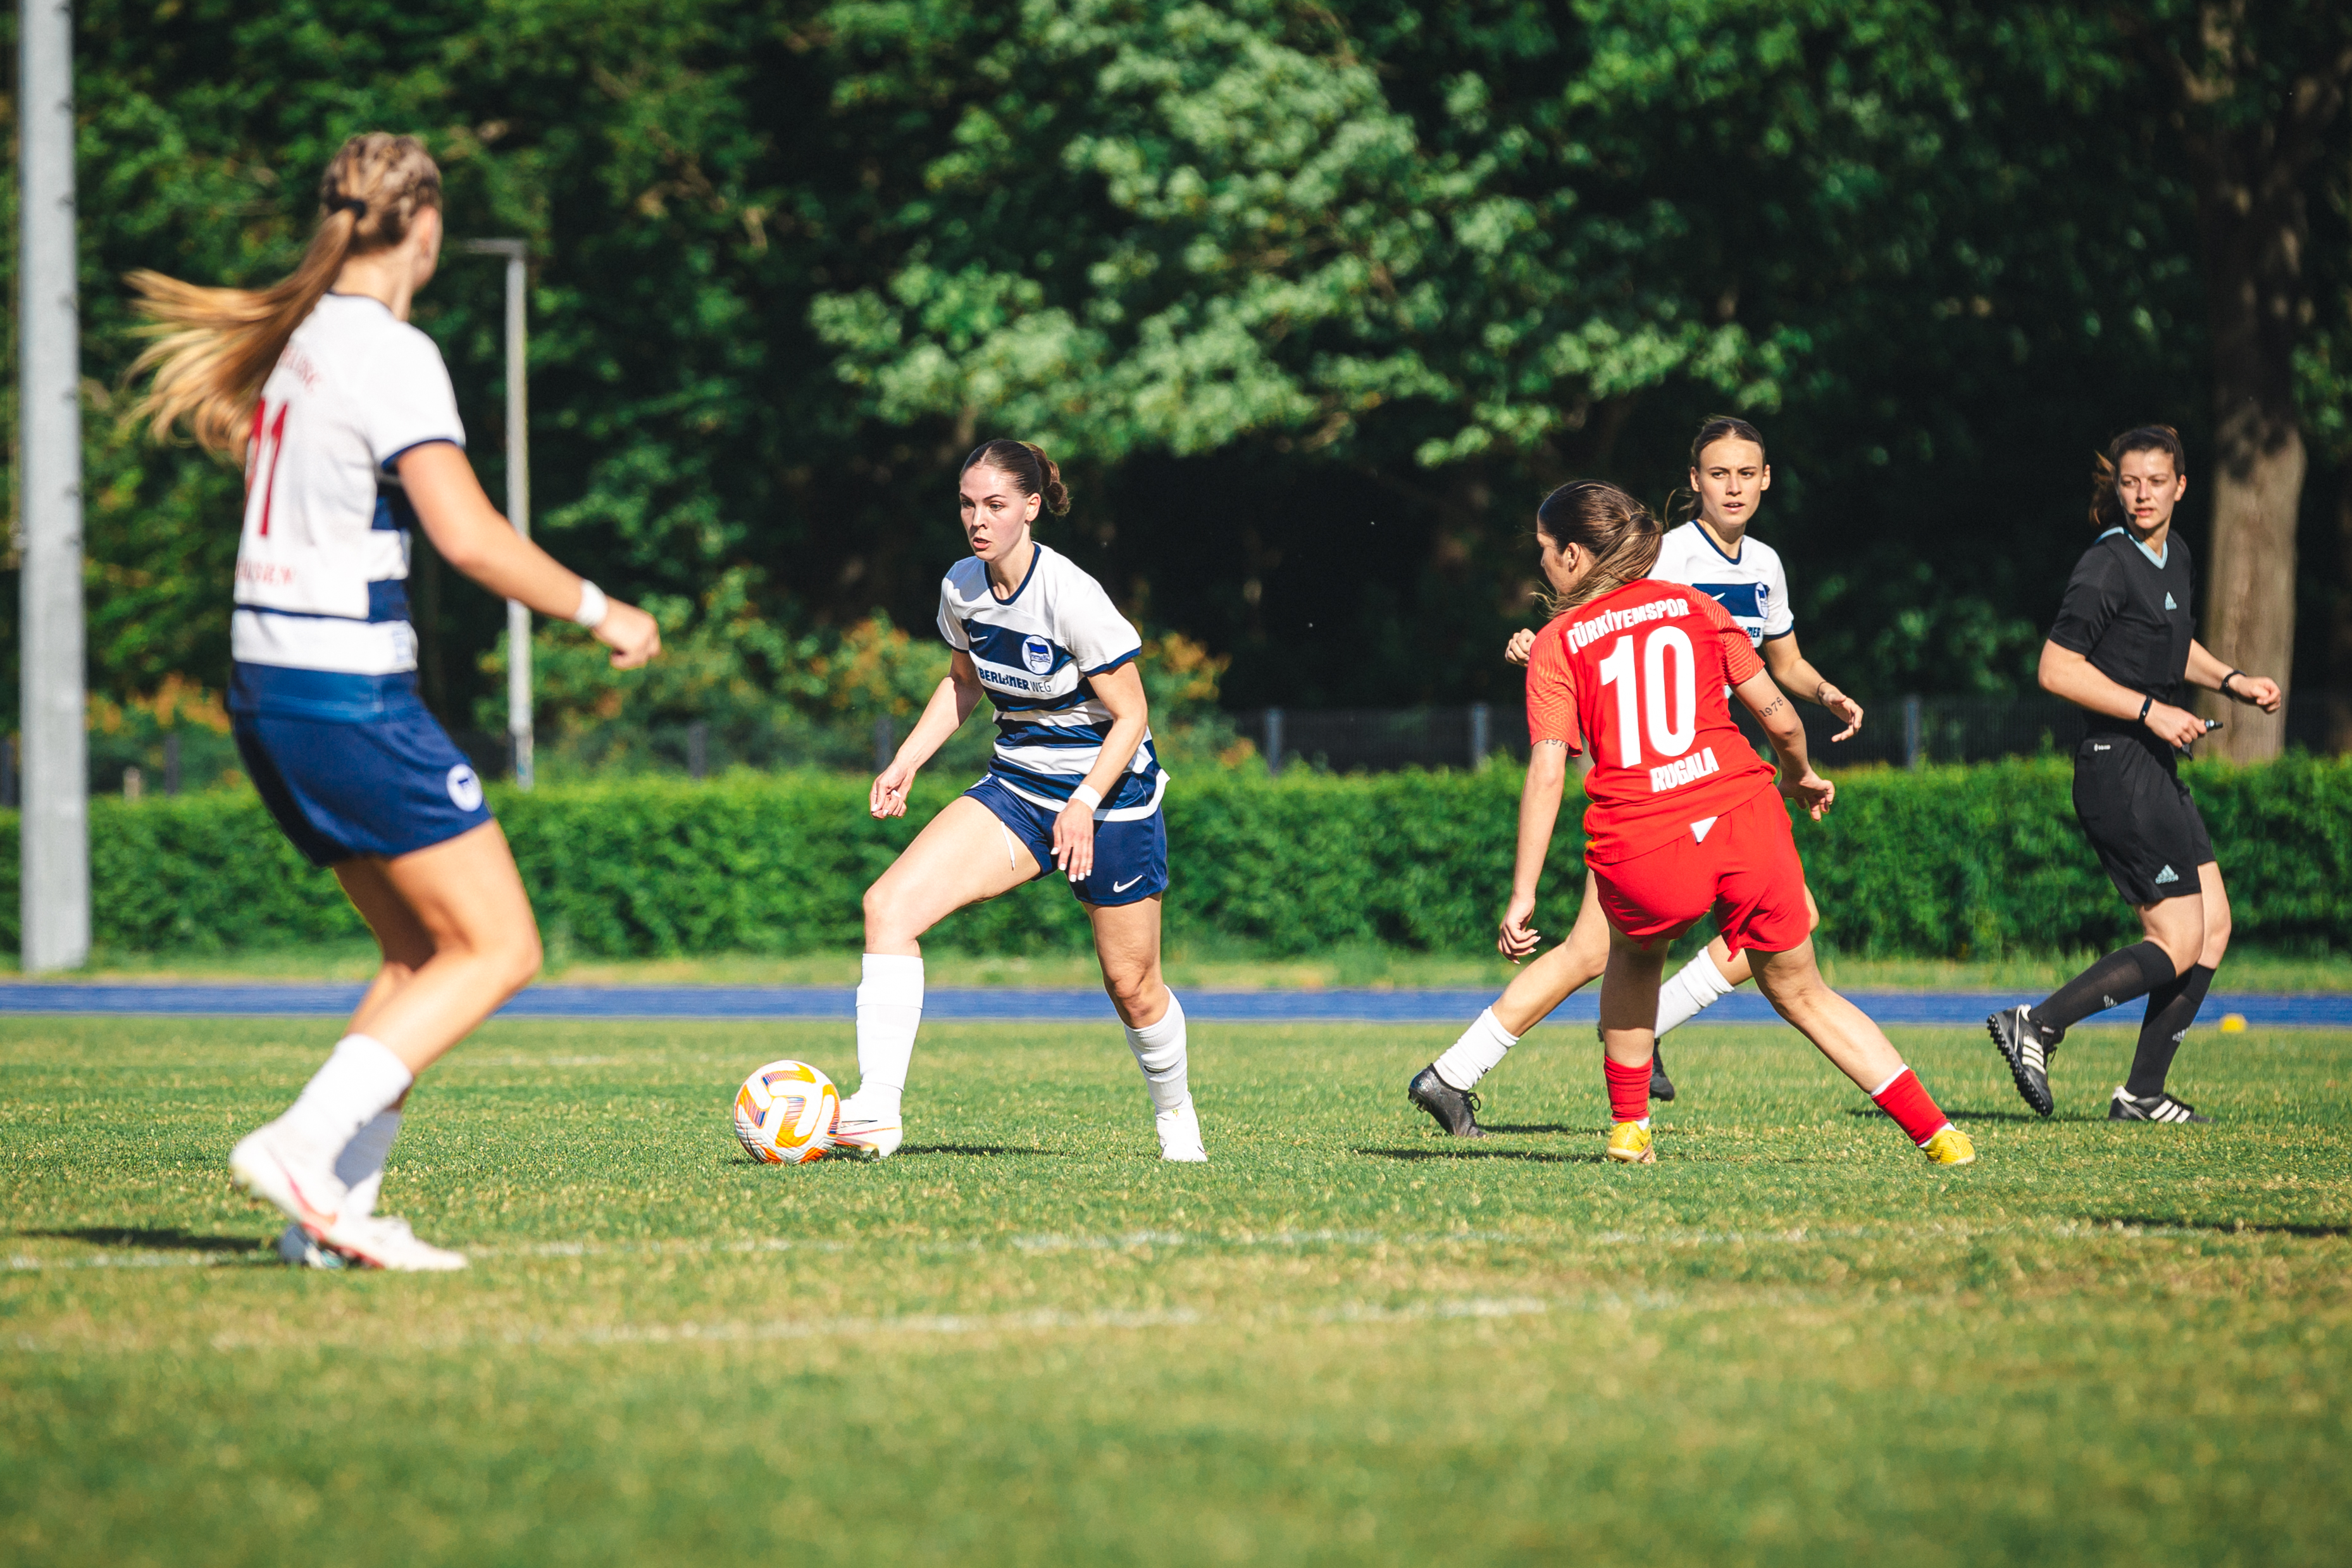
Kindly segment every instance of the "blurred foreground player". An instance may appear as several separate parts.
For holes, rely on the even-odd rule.
[[[264,291],[201,288],[146,271],[131,275],[154,342],[133,368],[153,375],[137,412],[161,438],[184,421],[202,447],[244,458],[247,489],[236,578],[230,709],[240,755],[282,832],[315,865],[330,868],[381,945],[382,965],[334,1051],[285,1112],[237,1143],[229,1161],[236,1183],[293,1220],[278,1248],[292,1262],[433,1270],[463,1268],[464,1257],[418,1240],[404,1221],[373,1213],[386,1158],[415,1078],[530,980],[541,957],[534,918],[511,855],[472,767],[421,702],[405,592],[410,528],[421,525],[445,560],[494,594],[589,627],[622,668],[645,664],[660,647],[653,618],[607,597],[515,531],[489,503],[468,464],[451,383],[434,342],[408,322],[412,298],[434,274],[442,236],[440,176],[419,142],[378,132],[353,137],[333,157],[321,182],[319,226],[299,268]]]
[[[1818,818],[1833,802],[1834,787],[1811,771],[1801,727],[1743,629],[1709,595],[1648,577],[1662,535],[1650,513],[1614,486],[1585,481],[1553,491],[1537,513],[1541,570],[1553,590],[1553,617],[1537,636],[1527,684],[1532,753],[1522,798],[1513,889],[1502,930],[1507,944],[1533,946],[1532,913],[1571,754],[1590,750],[1585,855],[1612,936],[1600,1015],[1612,1123],[1606,1152],[1612,1160],[1648,1163],[1656,1158],[1647,1110],[1660,980],[1668,942],[1712,911],[1730,952],[1749,954],[1760,989],[1778,1011],[1882,1107],[1935,1164],[1964,1164],[1976,1158],[1969,1140],[1950,1123],[1875,1024],[1822,981],[1814,961],[1804,877],[1771,767],[1756,756],[1729,715],[1727,688],[1754,712],[1780,759],[1779,789]]]
[[[2174,510],[2187,489],[2183,448],[2171,427],[2152,425],[2118,435],[2097,463],[2090,517],[2100,533],[2075,567],[2040,660],[2040,685],[2087,710],[2091,729],[2075,752],[2073,801],[2079,822],[2118,892],[2140,917],[2146,939],[2106,955],[2038,1005],[2009,1007],[1990,1016],[1987,1026],[2026,1103],[2045,1118],[2053,1110],[2049,1062],[2069,1026],[2145,994],[2147,1000],[2129,1078],[2110,1096],[2109,1120],[2179,1123],[2207,1121],[2166,1090],[2169,1068],[2228,947],[2231,912],[2207,830],[2175,759],[2207,731],[2205,722],[2181,706],[2184,680],[2274,713],[2282,700],[2277,683],[2231,668],[2194,640],[2192,563],[2186,542],[2169,533]]]

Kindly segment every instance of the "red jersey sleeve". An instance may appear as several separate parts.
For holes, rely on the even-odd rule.
[[[1718,634],[1727,673],[1727,684],[1736,687],[1766,668],[1748,636],[1710,595],[1695,595],[1694,602],[1713,623]]]
[[[1564,619],[1553,623],[1539,633],[1530,655],[1526,685],[1526,701],[1530,743],[1552,740],[1564,744],[1570,755],[1581,753],[1582,744],[1574,671],[1569,658]]]

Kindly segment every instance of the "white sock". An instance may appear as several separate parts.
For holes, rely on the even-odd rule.
[[[370,1037],[354,1033],[344,1037],[278,1122],[321,1152],[340,1153],[363,1126],[397,1101],[415,1081],[410,1070],[384,1045]]]
[[[378,1201],[388,1152],[402,1125],[402,1112],[397,1110],[383,1110],[359,1129],[336,1162],[335,1173],[349,1190],[341,1213],[363,1216],[373,1214]]]
[[[1655,1035],[1663,1037],[1737,988],[1724,978],[1708,950],[1704,949],[1660,987]]]
[[[1158,1022],[1139,1029],[1129,1026],[1125,1031],[1129,1045],[1147,1082],[1147,1087],[1157,1114],[1179,1110],[1189,1098],[1186,1023],[1182,1007],[1171,989],[1166,1011]]]
[[[1517,1045],[1518,1037],[1504,1030],[1491,1007],[1484,1011],[1451,1047],[1435,1059],[1433,1067],[1440,1079],[1459,1091],[1467,1092]]]
[[[862,981],[856,994],[856,1036],[860,1081],[855,1096],[862,1111],[887,1116],[898,1111],[923,1007],[924,976],[922,957],[866,953],[863,958]]]

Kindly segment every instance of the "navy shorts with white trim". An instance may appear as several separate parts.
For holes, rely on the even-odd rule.
[[[1097,907],[1118,907],[1164,893],[1169,881],[1164,814],[1156,809],[1140,817],[1108,818],[1097,814],[1092,872],[1086,879],[1069,885],[1081,902]],[[1058,812],[1022,797],[992,775],[965,791],[965,795],[985,805],[1034,856],[1043,876],[1054,872],[1053,829]]]
[[[323,867],[366,856],[393,858],[442,843],[493,819],[475,770],[420,701],[360,722],[248,711],[234,714],[235,740],[258,792],[286,837],[312,864]]]

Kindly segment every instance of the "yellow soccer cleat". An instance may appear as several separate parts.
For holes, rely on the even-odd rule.
[[[1616,1122],[1612,1127],[1606,1146],[1606,1157],[1612,1161],[1622,1163],[1654,1163],[1655,1158],[1652,1131],[1639,1121]]]
[[[1972,1142],[1966,1134],[1955,1127],[1947,1125],[1935,1133],[1921,1148],[1930,1163],[1940,1165],[1957,1166],[1973,1163],[1977,1157]]]

